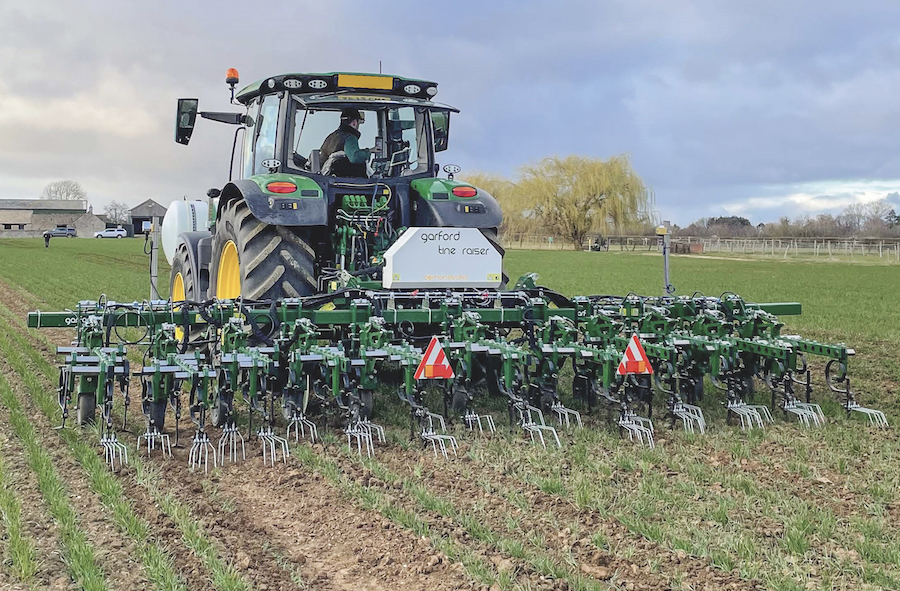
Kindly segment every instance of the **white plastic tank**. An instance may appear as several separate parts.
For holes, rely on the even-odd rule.
[[[205,201],[173,201],[166,212],[161,229],[161,240],[164,253],[171,266],[178,243],[178,237],[182,232],[202,231],[209,230],[209,204]]]

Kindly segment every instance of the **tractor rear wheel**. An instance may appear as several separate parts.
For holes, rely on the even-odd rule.
[[[240,296],[250,300],[258,300],[308,296],[317,292],[317,282],[315,276],[315,252],[310,244],[305,229],[266,224],[254,217],[244,199],[235,199],[225,205],[218,220],[212,243],[209,296],[221,299],[234,299]]]
[[[173,302],[186,301],[201,301],[205,299],[205,291],[201,289],[198,283],[197,270],[193,269],[190,260],[187,247],[184,243],[180,243],[176,249],[173,259],[170,274],[170,294]]]
[[[78,425],[86,425],[94,423],[96,411],[96,394],[92,392],[78,393],[77,404],[77,410],[76,421]]]

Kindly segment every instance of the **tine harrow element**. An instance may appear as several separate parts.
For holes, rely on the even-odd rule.
[[[519,414],[519,424],[531,437],[532,443],[539,441],[544,448],[546,448],[545,434],[552,437],[552,441],[554,441],[558,447],[562,447],[556,429],[553,427],[545,424],[543,413],[539,408],[529,405],[523,401],[515,404],[515,408]]]
[[[275,435],[271,427],[268,427],[259,429],[257,437],[261,443],[261,448],[264,464],[269,464],[274,466],[278,457],[278,452],[280,449],[282,462],[286,463],[290,453],[287,439]]]
[[[493,418],[491,415],[487,414],[480,415],[472,411],[468,411],[462,418],[471,432],[477,427],[479,433],[483,433],[486,427],[489,433],[496,433],[496,426]]]
[[[446,428],[443,416],[433,413],[425,411],[425,416],[424,427],[421,433],[421,437],[426,443],[430,442],[435,456],[437,458],[438,449],[446,460],[448,457],[447,449],[448,447],[455,457],[458,455],[458,445],[455,437],[446,434]],[[436,430],[435,425],[440,429]]]
[[[365,450],[366,457],[371,457],[374,452],[374,448],[371,431],[360,423],[356,423],[348,426],[345,431],[350,449],[352,450],[354,446],[353,443],[356,442],[356,449],[361,457]]]
[[[700,405],[708,393],[726,406],[729,422],[739,420],[742,429],[757,429],[773,422],[776,409],[806,428],[824,425],[827,417],[815,399],[807,356],[826,360],[825,381],[848,415],[864,415],[873,428],[889,427],[886,414],[856,402],[846,368],[854,349],[781,334],[782,324],[774,314],[799,314],[799,304],[751,304],[733,294],[651,297],[581,296],[570,299],[537,286],[528,275],[511,291],[451,289],[386,290],[347,284],[334,293],[269,301],[227,300],[125,303],[84,301],[65,313],[29,313],[29,328],[74,328],[78,336],[73,345],[56,350],[62,356],[57,393],[65,427],[70,415],[78,424],[93,422],[98,408],[102,409],[101,448],[112,469],[128,463],[127,449],[118,439],[112,420],[115,381],[127,405],[129,377],[140,376],[142,409],[149,425],[136,441],[150,455],[172,456],[172,443],[164,422],[174,414],[174,444],[178,445],[183,400],[189,392],[188,413],[196,428],[188,454],[190,469],[217,467],[246,457],[245,438],[256,432],[266,466],[288,461],[290,439],[319,441],[319,427],[329,420],[341,420],[348,447],[368,457],[387,440],[385,428],[372,420],[386,389],[396,391],[411,410],[410,437],[444,458],[458,455],[459,443],[448,429],[455,420],[472,432],[496,433],[496,419],[478,409],[483,396],[506,399],[510,425],[527,433],[534,445],[562,447],[558,429],[582,428],[585,412],[605,414],[623,437],[652,448],[656,441],[654,399],[665,398],[665,423],[688,433],[704,435],[709,426]],[[132,372],[118,329],[138,328],[147,334],[134,345],[145,347],[143,367]],[[618,375],[618,366],[635,337],[650,364],[641,364],[643,374]],[[573,375],[572,402],[560,399],[559,375]],[[755,391],[759,379],[771,389],[771,404],[760,404]],[[223,432],[215,443],[204,430],[207,415]],[[443,414],[429,412],[425,400],[442,394]],[[284,438],[276,433],[275,403],[280,400]],[[242,418],[250,423],[244,435],[236,427]],[[714,392],[704,393],[706,382],[715,385]],[[432,337],[424,353],[424,336]]]
[[[104,450],[105,460],[114,471],[116,462],[118,460],[120,467],[128,464],[128,451],[126,446],[117,439],[115,433],[101,437],[100,443]]]
[[[301,413],[294,409],[288,424],[286,431],[286,438],[290,440],[293,431],[295,442],[299,442],[300,438],[305,438],[308,430],[309,434],[310,442],[314,444],[318,436],[317,425],[308,419]]]
[[[564,426],[567,428],[574,426],[583,427],[580,412],[565,407],[557,399],[551,406],[551,411],[556,415],[558,426]]]
[[[210,455],[212,457],[213,467],[217,467],[217,456],[216,451],[204,430],[198,429],[193,438],[189,454],[189,468],[192,472],[202,463],[204,467],[204,473],[208,473]]]
[[[698,433],[702,435],[706,433],[706,422],[701,409],[697,406],[678,401],[674,406],[672,411],[675,417],[681,420],[685,431],[691,433]]]
[[[246,459],[244,439],[234,422],[222,428],[222,435],[218,442],[218,455],[220,465],[224,466],[226,459],[233,463],[238,460],[238,444],[240,447],[240,459]]]
[[[861,413],[868,417],[870,425],[881,428],[888,428],[888,422],[885,414],[881,411],[864,407],[863,407],[854,401],[847,404],[847,411],[853,411]]]
[[[171,444],[169,435],[161,432],[155,427],[148,427],[147,431],[137,438],[137,446],[140,448],[146,445],[147,454],[151,455],[158,445],[164,456],[172,457]],[[144,440],[143,444],[140,442]]]
[[[655,447],[654,438],[654,430],[652,422],[649,418],[640,417],[629,411],[624,411],[620,417],[618,424],[628,435],[630,440],[637,438],[638,443],[646,445],[652,449]]]

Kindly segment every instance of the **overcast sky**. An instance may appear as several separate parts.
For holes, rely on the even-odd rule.
[[[876,200],[900,190],[900,99],[900,2],[634,0],[571,2],[560,1],[344,2],[331,0],[270,2],[166,2],[7,0],[0,2],[0,198],[36,198],[48,182],[69,178],[83,184],[97,212],[113,198],[134,205],[149,197],[165,204],[184,195],[201,199],[209,187],[221,187],[226,180],[233,128],[202,120],[188,148],[172,141],[176,98],[200,97],[201,109],[228,110],[225,69],[239,68],[243,84],[280,72],[377,71],[381,59],[385,72],[439,82],[438,100],[462,109],[452,122],[450,148],[439,160],[459,164],[465,170],[513,175],[520,165],[551,155],[579,154],[603,158],[624,152],[654,192],[661,217],[683,225],[704,216],[739,214],[758,222],[840,209],[851,202]]]

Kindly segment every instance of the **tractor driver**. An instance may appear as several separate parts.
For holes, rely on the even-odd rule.
[[[323,173],[341,177],[368,177],[366,164],[371,154],[376,149],[363,149],[359,147],[358,141],[360,136],[359,127],[365,120],[364,115],[356,109],[346,107],[341,113],[339,128],[327,136],[320,149],[320,157],[323,164]]]

